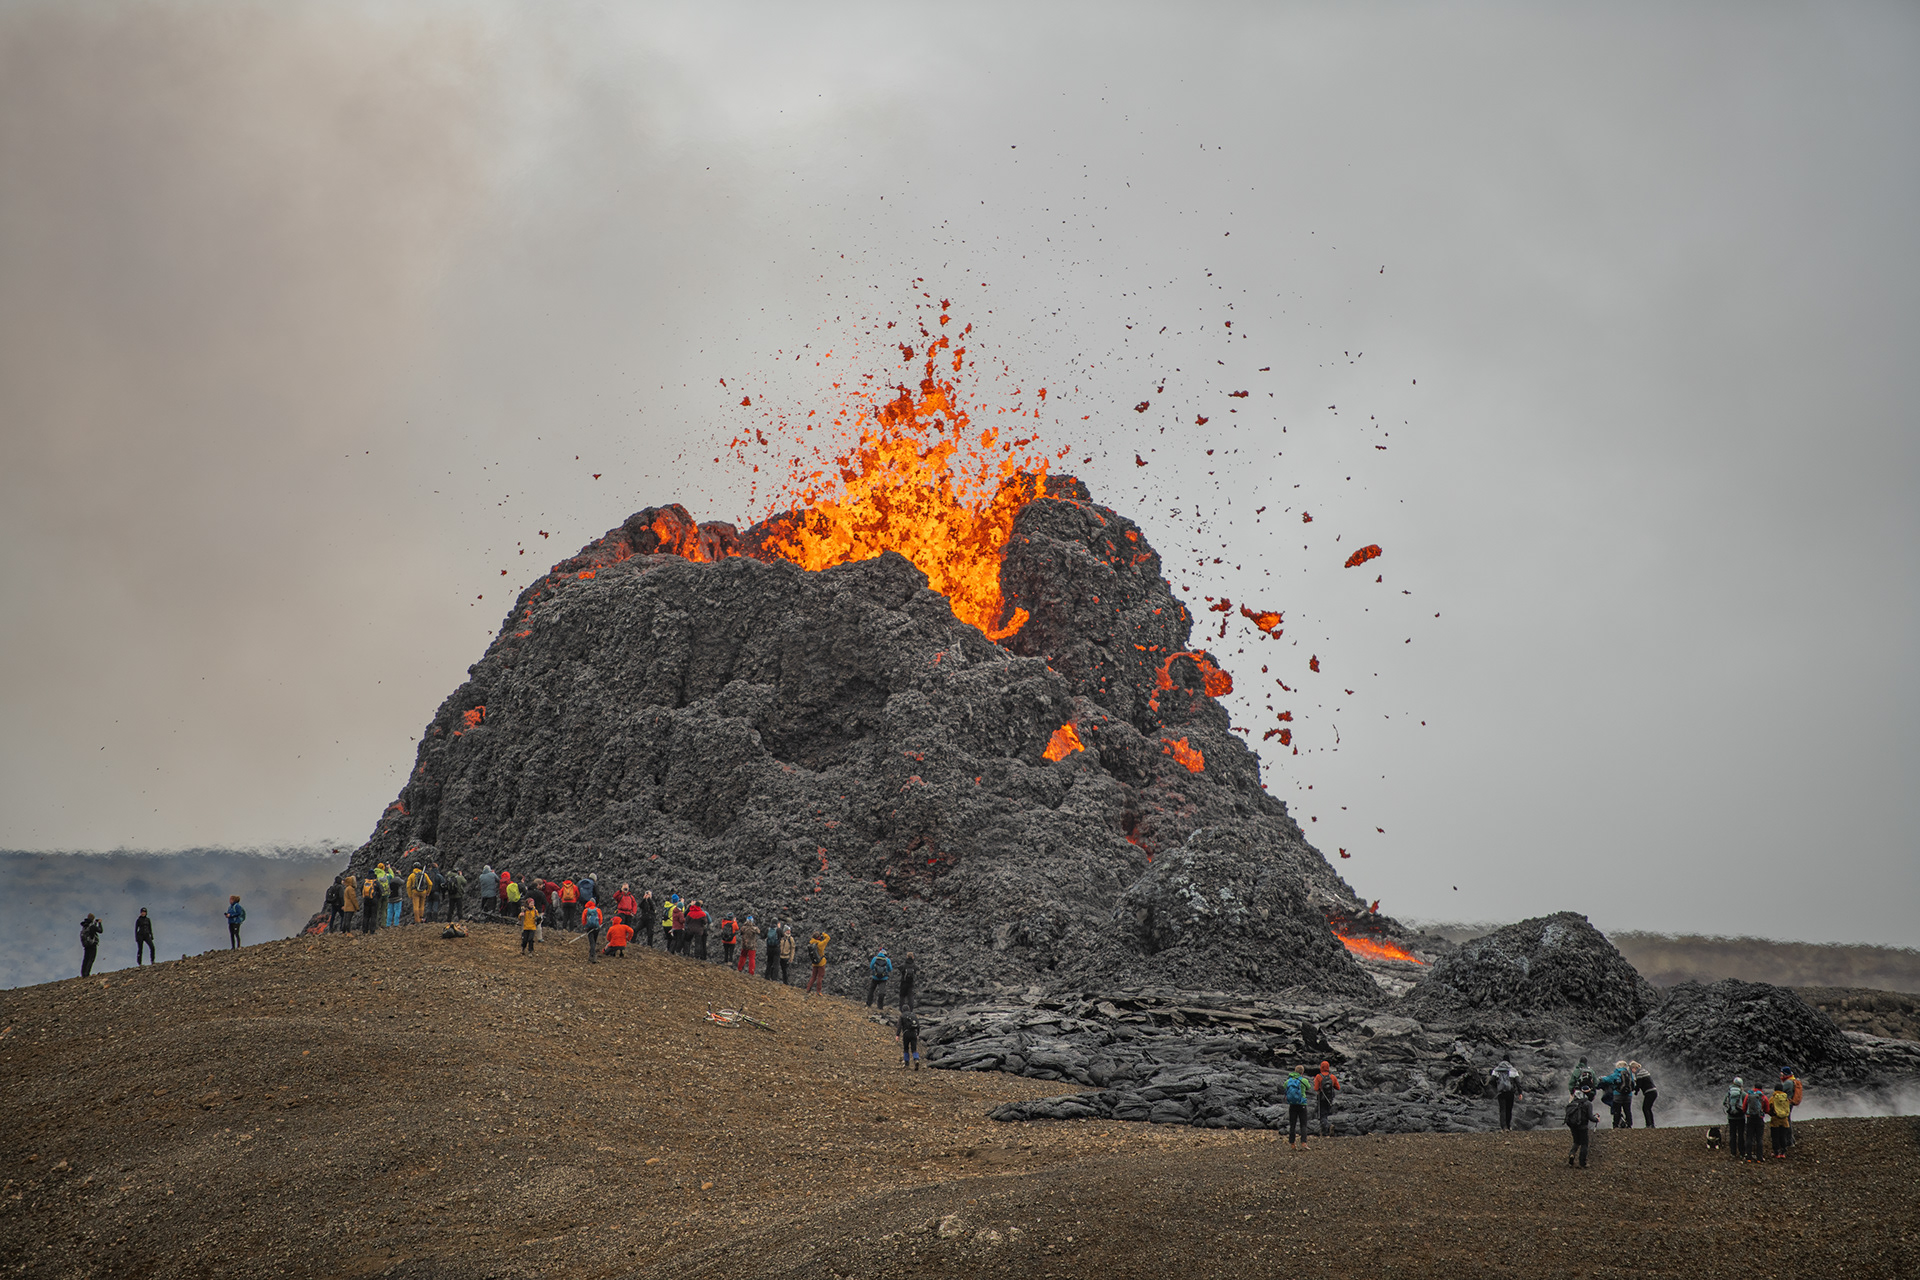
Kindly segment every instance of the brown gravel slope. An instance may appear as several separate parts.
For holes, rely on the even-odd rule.
[[[0,992],[0,1073],[12,1102],[13,1138],[0,1152],[0,1273],[31,1275],[618,1276],[1325,1275],[1920,1276],[1920,1122],[1908,1119],[1805,1123],[1794,1161],[1742,1167],[1705,1155],[1699,1129],[1599,1134],[1594,1169],[1567,1170],[1559,1134],[1385,1137],[1334,1141],[1294,1153],[1268,1135],[1107,1124],[995,1125],[982,1116],[1001,1101],[1058,1091],[1017,1077],[897,1070],[892,1036],[858,1007],[652,953],[587,967],[580,943],[550,945],[526,960],[506,927],[445,943],[434,929],[398,929],[367,939],[292,939],[121,975]],[[713,1027],[702,1016],[707,1003],[745,1005],[777,1030]]]

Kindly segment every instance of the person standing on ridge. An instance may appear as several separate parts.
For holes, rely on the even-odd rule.
[[[414,925],[425,924],[427,916],[427,901],[431,888],[431,880],[423,865],[416,864],[406,877],[405,887]]]
[[[347,916],[346,926],[349,931],[352,929],[355,916],[361,913],[361,897],[359,881],[350,870],[341,877],[343,908]]]
[[[916,1071],[920,1069],[920,1057],[918,1049],[918,1023],[911,1013],[903,1010],[897,1017],[896,1034],[902,1044],[902,1069],[910,1068]]]
[[[536,934],[540,921],[539,914],[530,901],[524,903],[520,914],[521,934],[521,952],[528,955],[533,954]]]
[[[1736,1076],[1723,1097],[1723,1109],[1725,1113],[1730,1157],[1736,1160],[1745,1160],[1745,1126],[1744,1122],[1745,1088],[1743,1079]]]
[[[718,928],[723,951],[723,964],[733,967],[735,960],[735,950],[740,941],[738,922],[730,916],[719,922]]]
[[[652,950],[654,943],[654,936],[657,923],[658,906],[653,897],[652,892],[649,888],[643,892],[637,903],[635,926],[643,940],[647,949]]]
[[[80,977],[89,977],[96,958],[99,940],[104,928],[103,922],[97,919],[93,913],[89,912],[84,917],[79,931],[83,954]]]
[[[387,917],[385,923],[390,926],[399,926],[402,921],[402,914],[405,904],[403,900],[404,882],[397,870],[390,866],[382,866],[382,896],[387,905]]]
[[[917,979],[917,961],[914,953],[909,951],[904,957],[899,968],[898,1008],[902,1010],[911,1010],[915,1004],[915,987]]]
[[[1781,1083],[1788,1093],[1791,1107],[1797,1108],[1802,1102],[1802,1081],[1787,1067],[1781,1067]],[[1793,1132],[1790,1124],[1787,1130],[1786,1145],[1790,1151],[1793,1141]]]
[[[377,930],[381,913],[377,879],[370,874],[365,880],[361,898],[361,928],[363,935],[369,936]]]
[[[812,970],[808,985],[803,995],[810,995],[816,992],[824,995],[824,980],[826,972],[827,948],[831,938],[824,928],[818,928],[809,940],[808,949]]]
[[[1598,1121],[1591,1108],[1591,1094],[1582,1090],[1570,1090],[1565,1113],[1565,1123],[1572,1135],[1572,1144],[1567,1159],[1568,1167],[1574,1167],[1576,1154],[1579,1168],[1587,1168],[1591,1126]]]
[[[1502,1059],[1492,1071],[1489,1083],[1495,1095],[1499,1113],[1499,1126],[1502,1131],[1511,1131],[1514,1106],[1522,1095],[1518,1074],[1507,1060]]]
[[[873,1007],[877,995],[878,999],[878,1008],[884,1011],[887,993],[887,984],[893,973],[893,963],[883,947],[874,953],[868,962],[869,978],[866,1001],[867,1006]]]
[[[483,918],[490,920],[495,913],[500,893],[499,876],[489,863],[484,863],[476,878],[476,889],[480,899]]]
[[[147,908],[142,907],[135,922],[136,952],[136,967],[140,967],[143,948],[148,960],[157,965],[152,922]]]
[[[1341,1085],[1328,1060],[1323,1060],[1319,1065],[1319,1070],[1312,1082],[1317,1105],[1317,1116],[1321,1138],[1331,1137],[1331,1114],[1336,1096],[1341,1089]]]
[[[1786,1159],[1791,1142],[1791,1097],[1787,1089],[1787,1082],[1783,1079],[1776,1086],[1768,1101],[1768,1117],[1771,1128],[1770,1139],[1772,1146],[1772,1154],[1775,1159]]]
[[[1652,1109],[1658,1095],[1650,1071],[1638,1062],[1630,1062],[1627,1067],[1633,1079],[1633,1090],[1640,1095],[1643,1121],[1646,1128],[1651,1129],[1655,1127],[1652,1114]],[[1629,1104],[1629,1119],[1631,1114],[1631,1108]]]
[[[1748,1088],[1744,1096],[1743,1111],[1745,1126],[1746,1159],[1751,1162],[1764,1160],[1763,1137],[1770,1096],[1756,1084]]]
[[[246,917],[246,912],[238,895],[230,895],[230,902],[225,914],[229,929],[230,949],[238,949],[241,945],[241,927]]]
[[[693,958],[704,963],[708,958],[708,948],[707,941],[709,917],[702,901],[695,899],[686,913],[686,932],[693,949]]]
[[[337,932],[339,920],[344,911],[344,898],[341,876],[336,875],[326,890],[323,901],[323,912],[327,918],[322,931],[329,934]]]
[[[795,956],[796,945],[790,925],[783,922],[779,927],[778,949],[770,938],[768,945],[770,956],[768,963],[768,977],[773,978],[775,963],[778,967],[778,979],[782,985],[787,985],[789,981],[788,975],[791,963]]]
[[[754,916],[748,915],[739,929],[739,958],[735,965],[736,971],[745,973],[750,976],[757,973],[758,951],[761,935]]]
[[[586,934],[590,963],[597,963],[599,936],[603,918],[597,903],[589,898],[581,908],[581,925]]]

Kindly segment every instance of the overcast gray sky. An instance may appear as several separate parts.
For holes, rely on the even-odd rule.
[[[756,518],[766,498],[719,448],[738,427],[832,401],[829,378],[881,363],[867,325],[945,297],[974,325],[983,410],[1050,388],[1042,433],[1102,499],[1140,520],[1187,591],[1287,611],[1285,639],[1216,638],[1253,740],[1291,708],[1300,755],[1267,744],[1267,780],[1360,891],[1407,918],[1500,920],[1574,907],[1604,926],[1920,944],[1917,428],[1920,333],[1920,11],[1909,5],[1115,6],[92,5],[0,3],[0,847],[69,850],[360,841],[403,778],[422,724],[479,653],[520,585],[641,505],[680,499],[703,518]],[[1386,548],[1365,572],[1339,566],[1362,543]]]

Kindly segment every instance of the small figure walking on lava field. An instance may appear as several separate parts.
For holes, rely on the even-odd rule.
[[[916,1019],[909,1012],[900,1012],[896,1025],[896,1033],[902,1044],[902,1069],[910,1068],[916,1071],[920,1069],[920,1056],[918,1050],[918,1039],[919,1031]]]
[[[1518,1074],[1508,1061],[1503,1058],[1491,1073],[1491,1083],[1494,1090],[1498,1107],[1500,1130],[1511,1131],[1513,1110],[1522,1093]]]

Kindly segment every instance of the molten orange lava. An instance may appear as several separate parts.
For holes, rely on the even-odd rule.
[[[1163,754],[1169,754],[1192,773],[1201,773],[1205,767],[1204,757],[1200,750],[1189,745],[1187,738],[1183,737],[1177,740],[1163,738]]]
[[[478,705],[464,713],[463,720],[469,728],[476,727],[484,721],[487,708],[483,705]]]
[[[1231,675],[1215,665],[1204,651],[1177,651],[1168,655],[1160,665],[1155,677],[1155,691],[1149,698],[1149,708],[1158,713],[1160,693],[1172,690],[1171,664],[1176,658],[1185,657],[1192,659],[1202,676],[1205,694],[1217,698],[1231,693],[1234,687]]]
[[[1276,611],[1254,611],[1243,605],[1240,609],[1241,614],[1252,621],[1257,629],[1264,633],[1270,638],[1276,638],[1282,634],[1281,625],[1283,621],[1283,613]]]
[[[1065,723],[1051,735],[1043,756],[1047,761],[1057,761],[1072,753],[1085,750],[1084,746],[1073,725]]]
[[[1370,544],[1354,552],[1345,562],[1344,567],[1348,568],[1357,567],[1383,554],[1380,546],[1376,544]]]
[[[858,432],[857,443],[811,470],[797,459],[786,490],[794,512],[767,541],[766,550],[811,571],[871,558],[891,549],[927,574],[931,588],[949,598],[955,615],[997,640],[1015,633],[1027,619],[1017,608],[1009,618],[999,585],[999,571],[1015,517],[1026,503],[1045,494],[1049,457],[1029,450],[1033,436],[1003,440],[998,426],[976,429],[953,381],[964,363],[965,349],[929,335],[917,390],[901,384],[888,402],[854,400],[834,421]],[[913,348],[902,343],[901,350],[911,361]]]
[[[1416,956],[1393,943],[1362,937],[1353,937],[1336,931],[1335,935],[1350,952],[1366,958],[1400,961],[1421,965],[1425,963]]]

